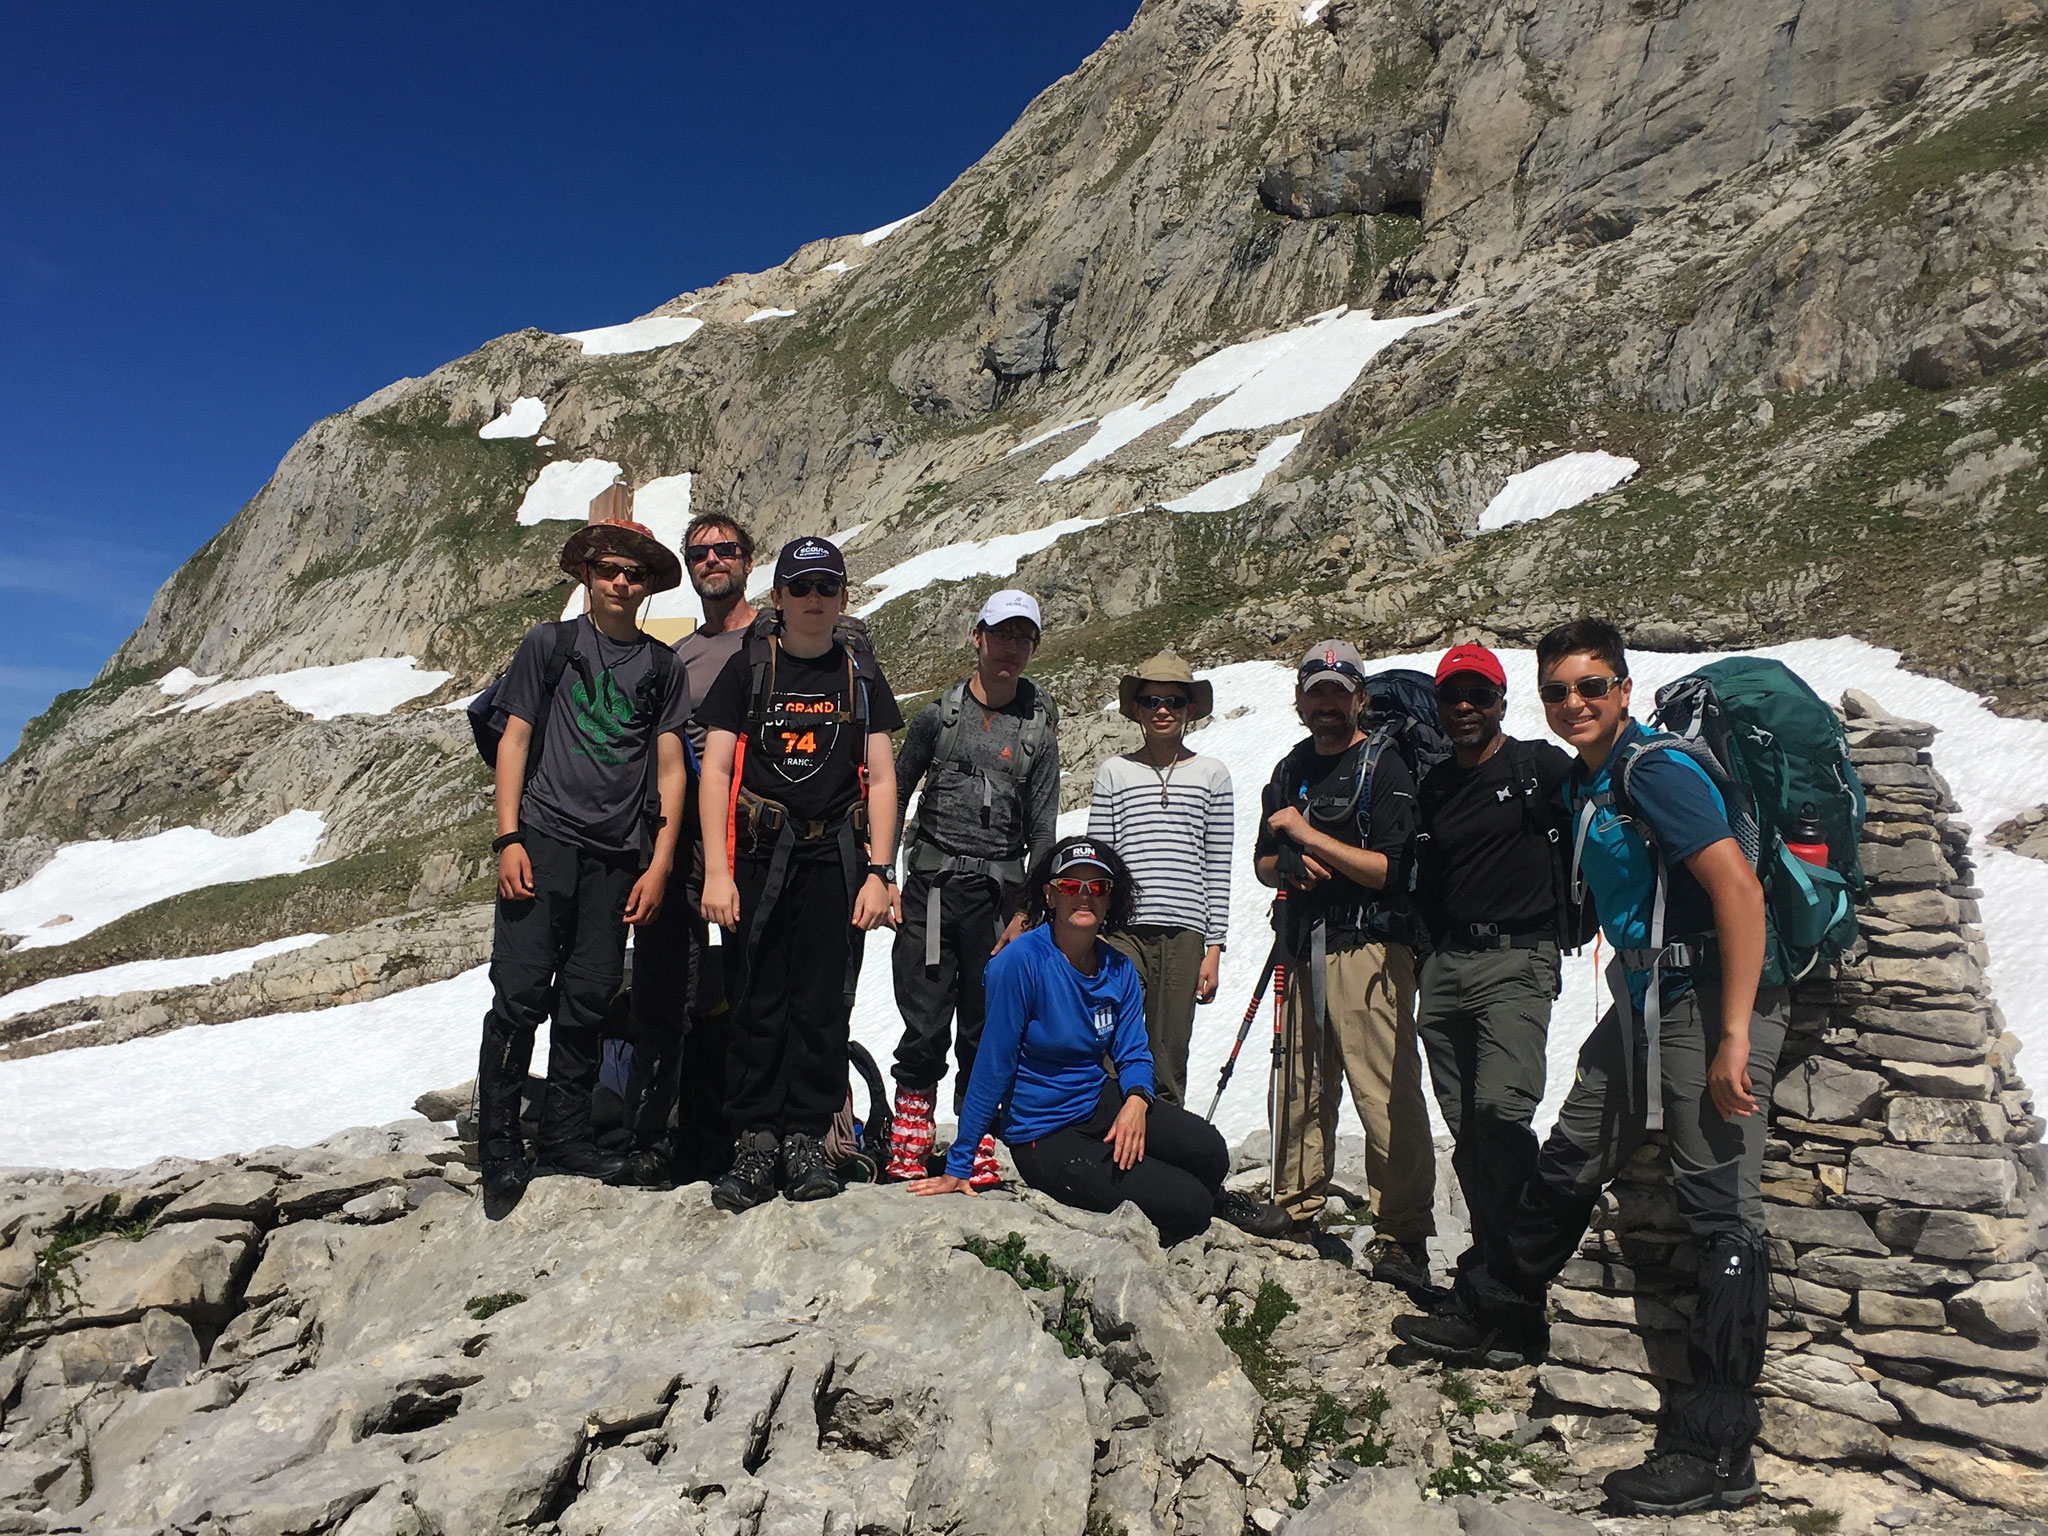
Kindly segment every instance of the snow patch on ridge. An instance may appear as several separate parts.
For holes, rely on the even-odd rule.
[[[205,712],[260,693],[273,693],[294,710],[322,720],[353,714],[386,715],[399,705],[434,691],[453,675],[447,671],[419,670],[416,657],[371,658],[343,664],[306,668],[229,681],[195,679],[212,685],[187,693],[159,712]]]
[[[220,681],[220,675],[200,676],[185,666],[177,666],[157,681],[158,690],[167,697],[178,698],[196,688],[203,687]]]
[[[314,933],[296,936],[216,954],[172,959],[131,962],[55,978],[0,995],[0,1020],[65,1003],[93,997],[110,997],[124,993],[208,984],[249,971],[262,959],[304,948],[323,940],[327,935]]]
[[[1299,25],[1304,28],[1312,25],[1321,19],[1327,7],[1328,0],[1311,0],[1300,9]]]
[[[1304,434],[1297,432],[1277,438],[1260,449],[1252,463],[1244,468],[1217,477],[1184,496],[1162,504],[1171,512],[1210,513],[1230,510],[1251,500],[1258,492],[1266,478],[1298,445]]]
[[[1029,531],[954,544],[922,552],[867,580],[867,584],[881,590],[857,611],[864,618],[896,598],[939,581],[959,580],[978,575],[1007,575],[1014,572],[1020,559],[1048,547],[1064,535],[1086,529],[1107,520],[1103,518],[1071,518]]]
[[[863,248],[874,246],[920,216],[925,210],[918,211],[871,230],[861,235],[860,242]]]
[[[1041,483],[1069,478],[1204,401],[1217,400],[1173,445],[1180,448],[1217,432],[1271,427],[1322,411],[1341,397],[1375,355],[1411,331],[1456,317],[1462,310],[1452,309],[1426,315],[1376,320],[1369,311],[1350,312],[1340,309],[1313,317],[1291,330],[1222,349],[1185,369],[1158,402],[1137,401],[1106,414],[1087,443],[1047,469],[1039,478]]]
[[[98,840],[64,845],[33,877],[0,895],[0,932],[21,935],[20,949],[44,947],[69,942],[146,905],[206,887],[295,872],[310,867],[325,827],[323,818],[314,811],[294,810],[263,827],[238,837],[223,837],[203,829],[184,827],[126,841]]]
[[[530,438],[538,433],[548,414],[546,405],[539,398],[522,396],[498,416],[479,429],[478,436],[484,439]]]
[[[746,317],[741,323],[749,325],[771,319],[793,317],[797,312],[792,309],[785,309],[769,307],[758,310]]]
[[[587,519],[591,500],[621,477],[621,466],[608,460],[560,460],[545,465],[526,493],[516,515],[517,524],[530,527],[546,520],[571,520],[581,522]]]
[[[683,316],[654,316],[615,325],[562,334],[568,339],[579,341],[585,356],[618,355],[658,349],[686,341],[702,327],[703,321]]]
[[[1478,527],[1481,532],[1544,518],[1603,494],[1633,475],[1640,467],[1637,461],[1599,451],[1569,453],[1511,476],[1479,516]]]

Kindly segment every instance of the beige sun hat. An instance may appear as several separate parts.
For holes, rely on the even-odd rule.
[[[1119,710],[1126,718],[1139,722],[1136,700],[1147,684],[1175,684],[1184,689],[1190,697],[1189,723],[1209,716],[1213,709],[1213,688],[1209,682],[1196,680],[1187,662],[1171,650],[1162,652],[1139,665],[1135,671],[1122,677],[1119,686]]]

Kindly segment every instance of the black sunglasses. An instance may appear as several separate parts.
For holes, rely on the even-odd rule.
[[[693,565],[701,563],[711,558],[728,561],[740,558],[742,554],[741,544],[733,539],[689,545],[685,551],[686,560]]]
[[[1141,694],[1134,701],[1142,708],[1155,711],[1161,709],[1177,711],[1187,708],[1190,701],[1187,696],[1171,695]]]
[[[1605,698],[1611,690],[1624,682],[1624,678],[1617,676],[1591,676],[1571,682],[1547,682],[1538,685],[1538,697],[1544,705],[1562,705],[1574,691],[1585,701],[1595,701]]]
[[[845,585],[843,578],[832,576],[791,578],[782,588],[787,594],[799,598],[810,597],[813,593],[828,598],[839,595]]]
[[[1494,684],[1461,685],[1445,684],[1436,687],[1435,694],[1440,704],[1448,707],[1463,703],[1469,703],[1480,709],[1491,708],[1503,698],[1503,690]]]
[[[647,569],[637,564],[619,564],[607,561],[590,563],[588,569],[593,579],[608,580],[623,577],[633,584],[646,584],[648,577]]]

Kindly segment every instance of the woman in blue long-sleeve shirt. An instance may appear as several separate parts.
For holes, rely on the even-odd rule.
[[[985,975],[986,1018],[945,1175],[911,1182],[913,1194],[974,1193],[967,1181],[976,1145],[991,1130],[1007,1144],[1024,1181],[1065,1204],[1106,1213],[1131,1200],[1153,1221],[1168,1246],[1196,1235],[1225,1210],[1226,1145],[1212,1126],[1176,1106],[1155,1101],[1141,987],[1135,966],[1102,938],[1129,917],[1135,903],[1135,884],[1119,855],[1102,840],[1068,837],[1043,858],[1027,884],[1030,928],[991,959]]]

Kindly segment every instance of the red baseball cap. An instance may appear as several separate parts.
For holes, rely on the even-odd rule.
[[[1492,650],[1477,644],[1467,643],[1453,647],[1444,654],[1436,667],[1434,679],[1438,683],[1455,674],[1463,672],[1474,673],[1503,688],[1507,687],[1504,666]]]

